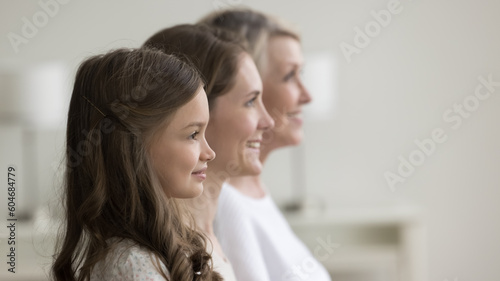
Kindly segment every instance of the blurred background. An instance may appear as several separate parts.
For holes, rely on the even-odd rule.
[[[151,35],[162,28],[182,23],[193,23],[208,12],[231,7],[250,7],[285,19],[300,29],[306,61],[304,77],[315,99],[305,114],[305,140],[300,147],[281,150],[272,155],[264,174],[266,183],[294,229],[331,273],[334,280],[464,281],[469,280],[500,281],[500,171],[500,38],[498,30],[500,2],[491,0],[430,1],[392,0],[353,1],[241,0],[162,0],[132,1],[63,0],[15,1],[0,0],[0,7],[0,157],[0,212],[2,223],[0,227],[0,280],[46,280],[43,270],[48,268],[56,228],[53,217],[58,215],[66,112],[76,68],[83,58],[120,47],[138,47]],[[17,258],[16,275],[8,272],[7,175],[9,165],[15,165],[17,181]]]

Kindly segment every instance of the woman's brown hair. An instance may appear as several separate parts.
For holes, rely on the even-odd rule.
[[[220,275],[212,270],[211,257],[206,251],[206,238],[190,226],[188,214],[182,209],[176,199],[167,197],[153,171],[149,155],[150,142],[158,129],[166,124],[173,113],[192,99],[203,84],[200,75],[194,67],[172,55],[167,55],[160,51],[143,48],[139,49],[121,49],[89,58],[82,63],[77,72],[68,113],[66,148],[66,167],[64,189],[65,224],[52,267],[52,275],[57,280],[89,280],[93,270],[98,262],[105,260],[107,254],[123,239],[129,240],[151,252],[156,265],[160,260],[169,272],[158,271],[168,280],[221,280]]]
[[[203,25],[196,25],[184,24],[164,29],[156,33],[145,42],[143,46],[156,48],[168,54],[173,54],[193,63],[198,69],[206,82],[204,89],[207,94],[210,110],[212,110],[215,98],[226,93],[234,86],[238,69],[238,64],[241,56],[245,51],[241,44],[242,40],[234,34],[226,31]]]

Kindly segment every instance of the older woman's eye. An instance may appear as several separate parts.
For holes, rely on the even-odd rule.
[[[297,72],[298,71],[294,70],[292,71],[285,76],[283,80],[285,81],[285,82],[290,80],[296,76]]]

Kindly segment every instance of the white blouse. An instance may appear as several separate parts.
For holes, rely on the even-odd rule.
[[[224,184],[219,197],[217,214],[214,224],[214,230],[224,252],[232,264],[235,273],[239,281],[264,281],[287,280],[331,281],[329,274],[323,266],[318,262],[307,248],[294,233],[290,226],[269,195],[259,199],[252,198],[243,194],[229,184]]]

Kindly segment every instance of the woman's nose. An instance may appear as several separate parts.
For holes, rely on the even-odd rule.
[[[261,109],[261,117],[259,121],[259,129],[264,130],[268,130],[274,127],[274,123],[275,123],[273,119],[267,111],[265,107],[262,104]]]

